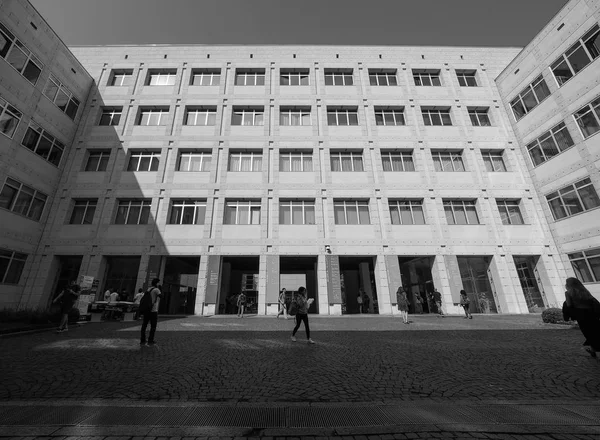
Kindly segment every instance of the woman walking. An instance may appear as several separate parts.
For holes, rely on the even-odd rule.
[[[401,285],[396,292],[397,299],[398,309],[401,313],[404,324],[409,324],[408,315],[409,302],[404,288]]]
[[[238,297],[237,301],[238,313],[238,318],[243,318],[246,304],[246,295],[242,292],[241,292]]]
[[[304,322],[307,340],[308,344],[312,344],[316,343],[310,338],[310,331],[308,317],[308,310],[314,299],[307,299],[307,292],[305,287],[301,286],[298,290],[296,297],[297,310],[295,318],[296,318],[296,324],[293,330],[291,338],[292,342],[296,342],[297,340],[295,335],[300,326],[301,322]]]
[[[68,331],[68,314],[72,309],[80,294],[80,289],[76,282],[77,281],[71,281],[69,286],[64,289],[52,302],[55,303],[60,301],[61,309],[61,320],[57,329],[57,333]]]
[[[461,290],[460,293],[460,304],[463,308],[465,312],[465,319],[472,319],[472,316],[469,310],[470,301],[465,290]]]
[[[565,320],[572,319],[576,320],[582,333],[586,339],[584,343],[584,349],[595,359],[597,356],[596,352],[600,351],[600,302],[596,299],[590,293],[577,278],[567,278],[566,283],[566,290],[565,294],[566,300],[563,306],[563,316]]]
[[[279,311],[277,317],[278,318],[280,317],[279,316],[283,314],[285,319],[287,320],[288,318],[286,306],[285,301],[286,303],[286,292],[287,292],[285,288],[282,288],[280,292],[278,300],[279,306]]]

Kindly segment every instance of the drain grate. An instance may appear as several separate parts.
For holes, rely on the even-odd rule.
[[[162,408],[150,407],[96,407],[95,413],[80,423],[85,426],[94,425],[104,426],[125,425],[147,425],[156,420],[163,410]]]
[[[27,420],[27,424],[38,425],[59,425],[63,426],[72,425],[76,425],[95,414],[97,409],[92,407],[70,406],[66,406],[64,407],[45,407],[35,414],[32,418]]]
[[[375,426],[388,425],[393,423],[380,408],[374,407],[368,407],[358,408],[354,407],[324,408],[323,407],[315,408],[298,407],[296,408],[288,408],[287,413],[287,426],[296,428],[317,427]]]
[[[584,424],[596,424],[600,423],[600,406],[588,406],[570,405],[563,408],[579,416],[586,418],[587,420]]]
[[[236,407],[232,408],[222,407],[201,407],[194,408],[188,419],[185,421],[185,425],[190,426],[238,427],[267,428],[271,428],[282,427],[283,414],[283,410],[279,408],[250,408]]]
[[[23,407],[22,405],[18,407],[13,407],[14,410],[10,412],[7,416],[2,422],[3,425],[24,425],[35,424],[35,420],[41,416],[48,407],[32,406]]]
[[[185,425],[188,419],[192,413],[194,408],[188,407],[166,407],[164,408],[160,408],[160,415],[154,420],[149,420],[149,424],[159,426],[178,426]]]
[[[544,405],[546,406],[528,405],[516,405],[512,406],[504,405],[480,405],[482,406],[472,407],[473,411],[488,417],[497,423],[505,423],[519,425],[570,425],[589,424],[590,420],[576,414],[558,406]]]
[[[489,423],[489,419],[480,414],[474,412],[469,408],[438,404],[423,405],[408,407],[385,407],[383,410],[386,415],[393,420],[395,424],[456,424],[460,423],[479,424]]]

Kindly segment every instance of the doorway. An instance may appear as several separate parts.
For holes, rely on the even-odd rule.
[[[340,271],[340,280],[342,299],[342,314],[377,314],[379,313],[374,271],[376,257],[339,257]],[[360,294],[363,303],[357,299]]]
[[[430,299],[434,289],[432,270],[433,262],[435,257],[429,256],[411,256],[407,257],[399,257],[399,261],[402,285],[407,293],[407,296],[410,303],[409,308],[409,313],[430,313],[437,312],[435,302]]]
[[[103,292],[109,288],[118,292],[125,291],[128,298],[133,298],[137,282],[141,257],[139,256],[128,256],[126,257],[106,257],[106,275],[104,284],[104,288],[100,291]]]
[[[245,313],[254,314],[258,312],[259,267],[259,256],[247,257],[222,257],[222,265],[220,287],[218,295],[218,309],[217,314],[237,314],[237,299],[240,293],[244,292],[246,299],[246,304]]]
[[[50,302],[62,292],[64,288],[68,286],[70,282],[74,280],[78,282],[78,278],[83,258],[83,256],[57,256],[59,265],[57,272],[57,276],[54,287],[52,297],[50,298]]]
[[[279,285],[280,289],[285,288],[287,292],[286,297],[286,304],[291,303],[293,296],[297,291],[298,287],[302,286],[306,287],[308,298],[313,298],[314,302],[309,309],[309,314],[318,314],[319,310],[317,274],[317,257],[296,257],[280,256],[280,281]]]
[[[530,313],[535,313],[543,311],[546,306],[541,290],[537,275],[537,271],[536,267],[539,256],[513,256],[514,261],[519,279],[528,309]]]
[[[164,296],[159,305],[159,314],[182,314],[193,315],[195,307],[200,257],[167,257],[165,267],[163,287],[163,292]]]
[[[462,257],[458,256],[457,258],[463,286],[470,300],[470,311],[477,313],[489,314],[498,313],[496,299],[489,278],[489,266],[491,261],[491,257],[485,256]]]

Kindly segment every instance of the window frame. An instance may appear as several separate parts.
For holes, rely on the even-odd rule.
[[[280,78],[279,85],[284,87],[291,86],[310,86],[310,69],[280,69]],[[288,84],[284,84],[284,78],[287,78]],[[293,84],[293,82],[297,82],[297,84]]]
[[[108,83],[107,84],[108,87],[128,87],[132,85],[133,75],[133,69],[113,69],[110,74]],[[117,84],[117,78],[121,79],[119,84]],[[127,84],[123,84],[126,77],[127,79]]]
[[[71,215],[68,224],[73,225],[89,225],[93,224],[94,217],[98,202],[98,198],[86,199],[81,199],[73,199],[73,205],[71,211]],[[79,222],[75,222],[77,210],[83,208],[83,212]]]
[[[266,82],[266,74],[265,69],[236,69],[234,80],[234,86],[265,86]],[[243,84],[241,84],[239,80],[243,77]],[[248,79],[252,79],[251,81]]]
[[[487,172],[508,172],[504,158],[504,150],[481,150],[481,153],[485,167]],[[494,160],[495,159],[497,160],[499,157],[503,169],[497,171],[496,167],[497,161]]]
[[[512,99],[509,102],[515,121],[520,121],[525,116],[535,109],[542,102],[549,97],[551,93],[542,74],[537,77]],[[534,98],[536,103],[529,109],[526,107],[524,98],[530,94]],[[536,89],[540,85],[540,90],[544,89],[548,93],[540,99],[537,95]],[[519,102],[524,112],[519,118],[518,114],[515,110],[515,105]]]
[[[571,135],[565,123],[561,121],[561,122],[554,126],[549,130],[545,132],[528,144],[526,146],[533,167],[537,167],[566,151],[575,145]],[[557,135],[564,130],[562,137],[568,139],[566,148],[562,148],[562,143],[558,142]],[[548,146],[550,140],[557,153],[550,156]],[[539,158],[544,158],[541,162],[537,163],[533,151],[539,151]]]
[[[423,199],[388,199],[388,206],[391,224],[395,226],[398,225],[423,225],[427,224],[424,209]],[[403,219],[401,207],[408,208],[407,211],[410,211],[411,219],[411,223],[403,223]],[[415,212],[419,212],[422,218],[422,223],[419,222],[415,222]],[[393,209],[397,209],[397,222],[395,221],[395,217],[393,213]]]
[[[354,226],[361,225],[371,225],[370,217],[369,200],[345,199],[334,199],[333,203],[334,219],[334,225],[350,225]],[[339,207],[341,204],[344,208],[344,223],[337,223],[336,207]],[[357,223],[349,223],[348,211],[353,209],[350,208],[355,208],[356,217]],[[365,224],[361,220],[361,212],[360,207],[366,207],[366,212],[368,220]],[[362,212],[365,213],[364,209]]]
[[[210,172],[212,163],[212,152],[201,150],[179,150],[177,160],[176,172]],[[199,165],[199,170],[192,169],[194,164],[196,163],[194,159],[200,158]],[[182,169],[183,158],[187,159],[187,169]]]
[[[380,70],[369,69],[368,73],[369,77],[369,82],[370,86],[376,87],[381,86],[389,86],[391,87],[400,85],[398,83],[397,70],[392,71]],[[391,78],[394,81],[390,81]]]
[[[22,76],[29,81],[32,85],[36,85],[43,71],[45,66],[33,52],[24,44],[4,25],[0,21],[0,35],[3,35],[7,44],[6,52],[4,55],[0,55],[8,64]],[[18,50],[25,56],[25,60],[23,62],[23,66],[19,69],[11,63],[10,56],[14,50]],[[34,80],[24,74],[29,68],[30,63],[38,70]]]
[[[599,53],[594,57],[587,44],[595,35],[600,42],[600,27],[598,23],[596,23],[552,63],[550,64],[549,68],[552,73],[558,87],[561,87],[579,73],[595,61],[600,55],[600,46],[596,49]],[[569,57],[580,49],[582,49],[588,60],[587,64],[577,70],[573,66],[573,62]],[[556,70],[563,64],[568,68],[571,75],[569,78],[563,80],[561,75],[557,75]]]
[[[444,199],[443,202],[444,211],[447,221],[447,225],[481,225],[477,208],[477,200],[453,199]],[[463,210],[466,223],[456,223],[457,217],[455,212],[457,208]],[[474,212],[476,217],[477,223],[471,223],[469,219],[468,210],[467,211],[468,206],[474,208],[469,212]],[[448,222],[448,212],[446,207],[451,207],[453,223]]]
[[[13,213],[30,219],[34,221],[39,222],[44,214],[45,206],[48,200],[48,195],[41,192],[30,186],[26,185],[15,179],[7,176],[1,189],[0,190],[0,201],[2,200],[1,195],[5,190],[6,187],[11,188],[14,193],[11,198],[9,205],[6,207],[0,206],[0,209],[4,209]],[[24,213],[15,210],[15,206],[19,201],[20,203],[27,202],[26,212]],[[41,201],[41,208],[38,212],[39,215],[34,216],[37,208],[34,203],[37,201],[38,206]],[[23,192],[25,195],[25,200],[20,197]]]
[[[262,172],[263,164],[263,151],[234,151],[229,151],[228,159],[228,163],[227,172]],[[246,159],[250,158],[250,170],[242,171],[242,166],[244,157]],[[239,157],[238,161],[239,165],[238,169],[232,169],[233,161],[234,155]]]
[[[380,107],[376,106],[374,110],[376,126],[405,126],[406,122],[405,107]],[[387,122],[390,122],[386,117],[389,113],[394,123],[390,124]],[[379,121],[378,116],[380,119]]]
[[[455,70],[458,82],[460,87],[479,87],[477,80],[477,70],[467,70],[462,69],[458,70]],[[469,79],[472,79],[473,84],[469,84]]]
[[[239,200],[225,200],[224,218],[223,225],[261,225],[261,220],[262,208],[260,200]],[[247,207],[248,209],[248,223],[240,223],[240,212]],[[230,213],[233,208],[235,211],[235,219],[234,223],[230,223],[228,213]],[[256,215],[258,212],[258,223],[253,223],[253,213]]]
[[[525,220],[523,215],[521,211],[521,199],[496,199],[496,205],[503,225],[526,225]],[[518,221],[514,223],[513,218],[515,211],[518,216]],[[511,213],[511,208],[514,210]]]
[[[94,149],[88,149],[86,161],[82,172],[106,172],[110,158],[111,152],[110,150]],[[98,162],[95,170],[88,170],[90,163],[91,158],[99,155]],[[105,164],[107,166],[102,170],[98,169],[103,165],[101,164]],[[104,161],[105,155],[106,157],[106,161]]]
[[[72,120],[75,121],[81,104],[80,100],[76,98],[74,94],[57,78],[51,74],[43,90],[43,95],[47,98]],[[62,92],[67,98],[63,109],[57,101]],[[47,94],[48,88],[51,83],[56,87],[56,92],[53,97],[52,97]],[[74,112],[72,115],[71,113],[74,107]]]
[[[153,200],[149,199],[117,199],[117,206],[116,215],[113,223],[116,224],[130,226],[137,226],[149,224],[151,205]],[[139,207],[139,211],[136,223],[129,223],[129,217],[133,208],[136,208]],[[119,222],[118,223],[120,210],[122,207],[126,207],[126,214],[123,219],[123,223]],[[145,222],[141,222],[144,218]]]
[[[123,111],[123,107],[116,106],[110,106],[106,107],[101,108],[100,118],[98,124],[100,126],[119,126]],[[106,118],[107,116],[109,124],[103,123]],[[116,118],[116,124],[114,122]]]
[[[413,154],[413,150],[407,151],[409,150],[381,150],[382,163],[382,167],[384,172],[414,172],[416,171]],[[393,169],[395,168],[394,164],[399,162],[401,163],[402,169]],[[410,162],[413,170],[407,170],[406,162]],[[389,162],[389,169],[386,170],[386,158]],[[399,157],[400,161],[397,160],[395,161],[392,159]],[[411,161],[406,161],[408,157]]]
[[[203,86],[214,86],[212,87],[220,86],[221,73],[221,69],[212,68],[192,68],[190,75],[190,81],[189,85],[202,87]],[[203,84],[205,77],[209,78],[208,84]],[[196,85],[195,80],[197,76],[201,79]]]
[[[217,109],[216,107],[206,106],[186,106],[184,113],[184,126],[216,126]],[[195,124],[190,124],[190,118],[193,113],[194,119]],[[197,123],[203,119],[203,123]]]
[[[587,140],[589,138],[600,132],[600,95],[593,100],[582,107],[572,115],[578,127],[583,138]],[[595,127],[597,129],[590,134],[585,133],[583,128],[585,128],[581,122],[584,116],[588,115],[589,113],[594,119],[596,124]]]
[[[330,160],[330,166],[332,172],[365,172],[365,169],[363,155],[363,151],[336,151],[334,150],[329,152]],[[351,169],[344,169],[344,163],[350,163],[351,165]],[[333,169],[335,168],[334,163],[335,161],[339,161],[339,170]],[[343,161],[346,157],[346,162]],[[356,166],[359,164],[361,166]],[[349,158],[349,162],[347,160]]]
[[[600,260],[600,248],[592,248],[567,254],[569,261],[577,278],[583,283],[600,283],[600,269],[597,277],[590,260]],[[584,279],[588,278],[582,273],[580,268],[575,264],[579,262],[583,262],[588,273],[591,279]]]
[[[342,69],[338,70],[334,69],[325,69],[324,74],[324,78],[325,86],[354,86],[354,74],[353,69]],[[336,79],[339,79],[340,84],[336,84]]]
[[[170,112],[170,106],[161,107],[155,106],[140,106],[138,111],[138,115],[136,119],[136,126],[149,127],[167,126],[166,120],[169,116]],[[142,124],[143,120],[147,117],[147,122],[152,122],[152,117],[156,115],[158,116],[157,124],[148,124],[150,123]]]
[[[463,155],[463,150],[452,151],[442,150],[431,150],[431,153],[434,165],[434,170],[437,172],[467,172],[465,164],[462,157]],[[448,159],[452,166],[452,170],[446,170],[443,163],[448,163]],[[458,161],[463,169],[457,169],[456,164]],[[439,167],[441,169],[436,169]]]
[[[481,108],[483,107],[468,107],[467,109],[468,113],[472,126],[477,127],[492,127],[491,119],[489,114],[490,110],[489,107]]]
[[[414,85],[418,87],[440,87],[443,85],[441,79],[441,69],[412,69],[412,73]],[[422,81],[426,77],[427,81]],[[425,84],[427,82],[430,84]]]
[[[452,119],[451,112],[451,107],[445,108],[433,108],[421,107],[421,111],[423,122],[425,126],[454,126]],[[434,123],[436,121],[432,117],[432,115],[436,115],[439,120],[440,124]],[[445,115],[449,121],[449,123],[445,123],[448,122],[443,119]]]
[[[295,107],[281,106],[279,110],[279,126],[312,126],[311,115],[311,107]],[[284,116],[287,116],[287,118],[290,123],[288,124],[283,124]],[[309,119],[308,120],[308,124],[304,124],[305,118]],[[299,124],[293,124],[294,120],[299,121]]]
[[[316,203],[314,199],[292,200],[294,199],[279,199],[279,225],[316,225]],[[302,215],[302,223],[294,223],[294,208],[300,208]],[[289,208],[289,216],[290,222],[285,222],[285,210]],[[312,223],[310,220],[309,216],[312,209]]]
[[[162,152],[158,150],[139,150],[133,149],[128,151],[128,159],[127,166],[125,170],[127,172],[157,172],[160,165],[160,160]],[[148,160],[148,169],[139,169],[142,165],[144,160]],[[135,167],[133,167],[135,161],[136,163]]]
[[[23,115],[16,107],[11,104],[6,100],[0,96],[0,123],[5,120],[7,121],[10,119],[4,119],[4,116],[8,114],[12,119],[10,120],[16,120],[15,124],[12,128],[10,135],[2,129],[0,129],[0,133],[12,140],[17,131]],[[8,128],[9,123],[5,124]]]
[[[286,151],[288,150],[279,150],[279,172],[314,172],[313,163],[313,152],[302,151],[294,150]],[[293,170],[293,159],[299,159],[300,166],[300,170]],[[289,169],[281,169],[285,168],[282,160],[287,157],[289,166]],[[307,160],[310,164],[310,169],[304,169],[309,167],[306,166]]]
[[[327,126],[359,126],[358,108],[345,108],[331,107],[327,107]],[[344,115],[346,118],[347,124],[340,124],[340,115]],[[330,116],[335,114],[335,124],[330,123],[332,122]]]
[[[545,195],[545,197],[552,215],[555,222],[561,220],[596,209],[600,207],[600,198],[589,176],[575,182],[569,185],[564,186],[550,193]],[[589,208],[584,204],[584,200],[578,191],[588,187],[592,188],[597,204]],[[581,210],[577,212],[571,213],[571,207],[575,205],[565,203],[563,196],[570,194],[570,193],[574,193],[581,208]],[[559,217],[558,218],[551,202],[558,199],[560,209],[566,214],[563,216]],[[588,184],[584,182],[589,181]]]
[[[57,167],[59,167],[66,148],[66,146],[52,135],[46,130],[32,120],[29,123],[21,141],[21,145],[31,151],[45,160],[49,163]],[[30,129],[32,133],[38,134],[33,150],[29,145],[25,144],[26,138],[29,142],[29,138],[33,139],[37,135],[30,135]],[[47,156],[45,156],[39,152],[43,140],[44,142],[44,148],[49,147],[47,151]],[[53,157],[59,159],[56,161],[50,161]],[[58,157],[56,151],[59,151]]]
[[[206,220],[207,200],[205,199],[177,198],[170,199],[169,208],[169,215],[167,225],[204,225]],[[191,208],[192,213],[192,223],[184,222],[186,218],[186,210]],[[179,213],[177,213],[176,209],[180,209]]]
[[[176,85],[178,72],[177,73],[177,69],[149,69],[147,75],[146,81],[144,85],[150,87],[162,86],[165,87],[171,87]],[[160,83],[163,78],[167,79],[164,84]]]
[[[232,109],[231,120],[231,126],[264,126],[264,107],[260,108],[256,107],[235,107]],[[238,118],[240,123],[236,123]],[[251,124],[244,123],[246,122],[251,122]]]
[[[17,285],[20,283],[23,271],[29,255],[21,252],[19,252],[4,248],[0,248],[0,259],[8,260],[5,266],[6,269],[4,273],[0,272],[0,284]],[[12,268],[13,270],[13,262],[19,262],[14,264],[16,268],[16,273],[11,273]],[[10,282],[6,280],[16,279],[16,282]],[[10,253],[10,256],[6,255]],[[0,265],[1,267],[5,265]]]

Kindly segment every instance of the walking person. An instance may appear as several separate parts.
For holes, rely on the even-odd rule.
[[[146,345],[146,331],[149,322],[150,324],[150,332],[147,341],[148,346],[155,345],[155,334],[157,326],[159,305],[162,294],[158,287],[159,280],[158,278],[154,278],[151,283],[151,287],[144,295],[140,301],[139,313],[143,316],[143,321],[141,329],[141,334],[140,345]]]
[[[443,317],[444,317],[444,314],[442,308],[442,297],[440,292],[436,289],[434,289],[433,296],[436,306],[438,312],[438,316]]]
[[[363,289],[360,289],[358,294],[357,297],[357,302],[359,311],[359,315],[363,313],[363,299],[361,291]]]
[[[415,315],[416,313],[420,314],[423,314],[423,300],[419,291],[415,296],[414,303],[415,311]]]
[[[244,312],[246,304],[246,295],[242,292],[241,292],[238,297],[237,301],[238,313],[238,318],[243,318],[244,316]]]
[[[296,324],[293,330],[291,338],[292,342],[296,342],[297,340],[295,335],[299,328],[301,323],[304,322],[305,331],[306,331],[307,342],[310,344],[316,343],[311,339],[310,334],[309,322],[308,317],[308,310],[314,299],[307,299],[307,292],[305,287],[301,286],[298,290],[296,297],[297,311],[295,316],[296,320]]]
[[[287,321],[288,317],[286,306],[286,294],[287,290],[284,288],[280,291],[278,300],[279,308],[277,318],[279,318],[279,316],[283,314],[285,319],[286,319]]]
[[[584,348],[593,358],[597,358],[597,352],[600,351],[600,302],[595,298],[591,294],[578,279],[570,277],[566,281],[566,290],[565,294],[566,300],[563,305],[563,316],[565,320],[572,319],[576,320],[582,333],[586,339],[584,343]]]
[[[469,299],[465,290],[461,290],[460,293],[460,304],[463,308],[465,312],[465,319],[472,319],[472,315],[469,310],[470,304],[470,299]]]
[[[53,300],[53,304],[59,302],[61,306],[61,320],[58,327],[56,333],[68,331],[68,314],[72,309],[80,294],[80,289],[76,282],[77,281],[71,281],[67,287]]]
[[[408,315],[409,302],[407,296],[406,292],[402,286],[400,286],[396,293],[398,310],[401,312],[401,316],[403,320],[404,324],[409,324]]]
[[[366,292],[363,291],[363,309],[364,313],[369,313],[370,303],[370,299]]]

